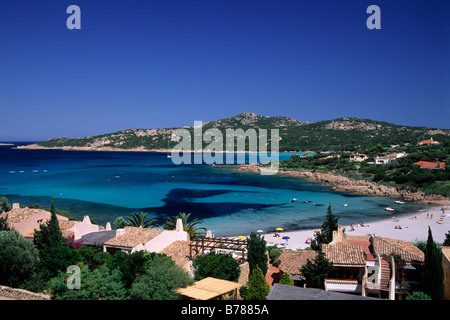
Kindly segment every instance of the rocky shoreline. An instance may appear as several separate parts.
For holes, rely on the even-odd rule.
[[[319,182],[331,186],[331,191],[353,193],[355,194],[371,196],[396,197],[400,198],[406,201],[410,201],[424,204],[450,206],[450,200],[440,195],[429,195],[422,192],[410,192],[403,190],[399,190],[394,187],[390,187],[369,181],[352,179],[331,173],[325,173],[305,171],[292,171],[280,169],[277,175],[288,176],[292,176],[304,179],[313,182]],[[257,164],[251,164],[238,166],[236,170],[241,172],[260,173],[262,167]]]

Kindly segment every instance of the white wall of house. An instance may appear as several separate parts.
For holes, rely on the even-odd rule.
[[[188,237],[187,232],[183,231],[170,230],[166,230],[145,244],[144,247],[145,250],[151,252],[159,252],[174,242],[178,240],[180,240],[187,241]]]
[[[92,224],[89,218],[89,216],[85,216],[82,222],[76,222],[74,226],[68,230],[73,231],[75,240],[76,239],[80,239],[83,235],[93,232],[99,231],[99,226],[97,225]]]

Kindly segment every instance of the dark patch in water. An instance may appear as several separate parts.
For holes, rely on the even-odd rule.
[[[156,218],[161,220],[163,224],[167,218],[174,216],[181,212],[192,213],[192,216],[200,220],[206,218],[216,217],[226,215],[239,214],[240,211],[246,210],[254,212],[266,208],[274,207],[278,205],[259,204],[255,203],[231,202],[203,203],[198,203],[187,200],[189,199],[204,198],[229,193],[236,193],[236,190],[206,190],[184,189],[178,188],[170,191],[164,200],[165,206],[143,208],[142,211],[150,212],[156,214]]]

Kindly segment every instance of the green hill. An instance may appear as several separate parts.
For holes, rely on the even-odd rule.
[[[415,144],[420,140],[433,138],[438,141],[450,136],[450,130],[424,127],[411,127],[367,119],[345,118],[315,122],[304,122],[281,116],[270,117],[257,115],[254,113],[246,112],[225,119],[221,119],[203,123],[203,130],[214,128],[219,129],[225,138],[225,132],[227,128],[234,129],[278,129],[281,139],[279,143],[280,151],[303,151],[307,150],[320,151],[363,151],[379,144],[385,146],[411,144]],[[73,148],[88,148],[92,149],[111,148],[127,150],[138,148],[144,150],[164,149],[175,146],[178,142],[170,141],[172,133],[176,128],[160,128],[158,129],[127,129],[112,133],[80,138],[53,138],[47,141],[36,143],[40,147]],[[193,126],[182,127],[191,132],[193,138]],[[210,142],[205,142],[203,146],[207,146]]]

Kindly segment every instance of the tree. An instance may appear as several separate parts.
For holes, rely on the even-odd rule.
[[[61,245],[59,246],[51,246],[43,248],[39,252],[39,256],[40,260],[38,266],[37,266],[39,274],[43,280],[48,280],[58,275],[59,272],[65,272],[68,266],[73,265],[82,260],[82,258],[77,250],[72,249],[67,246]]]
[[[112,258],[111,264],[109,265],[111,269],[118,269],[121,273],[123,282],[126,288],[130,288],[136,277],[140,275],[145,274],[146,270],[146,266],[151,259],[153,255],[147,252],[143,251],[136,251],[130,254],[122,253],[124,252],[120,251],[114,254]]]
[[[300,270],[301,274],[303,275],[306,281],[306,286],[312,288],[317,288],[324,289],[324,283],[326,278],[334,269],[333,263],[327,259],[322,251],[319,251],[315,259],[312,262],[309,258],[307,262]]]
[[[1,197],[0,200],[0,213],[4,212],[8,212],[12,209],[6,197]]]
[[[270,249],[272,250],[268,250],[269,252],[269,257],[271,262],[273,266],[277,267],[280,265],[280,261],[279,258],[283,252],[280,248],[274,247]]]
[[[176,223],[178,219],[181,219],[183,226],[183,230],[187,232],[191,240],[192,240],[199,236],[200,234],[199,230],[207,231],[206,230],[206,228],[202,227],[197,227],[198,224],[201,224],[201,221],[196,218],[191,221],[189,221],[189,220],[191,213],[179,213],[178,215],[167,219],[166,223],[162,226],[166,230],[175,230],[176,228]]]
[[[240,274],[240,270],[239,263],[229,254],[217,254],[214,252],[209,253],[211,254],[205,255],[197,255],[193,263],[194,272],[196,280],[200,280],[205,278],[210,277],[237,282],[239,278]]]
[[[126,220],[129,225],[135,227],[140,227],[147,228],[158,227],[158,224],[156,219],[152,219],[145,221],[146,218],[149,213],[145,212],[140,212],[142,213],[132,213],[128,216]]]
[[[281,284],[290,285],[294,285],[294,280],[292,280],[288,272],[284,272],[279,282]]]
[[[39,255],[38,251],[31,242],[27,240],[15,230],[10,231],[0,231],[0,284],[15,287],[21,287],[24,282],[32,277],[35,272],[39,259]]]
[[[439,248],[433,240],[431,229],[429,226],[427,244],[425,254],[425,262],[422,274],[423,278],[421,283],[423,292],[428,295],[434,300],[442,300],[444,295],[444,274],[442,264],[442,254]]]
[[[58,247],[64,245],[64,240],[60,229],[58,220],[55,212],[54,205],[54,196],[52,200],[51,211],[51,216],[49,220],[42,224],[40,226],[39,230],[35,230],[34,233],[33,242],[38,249],[42,250],[48,247]]]
[[[133,283],[129,293],[129,299],[134,300],[174,300],[180,298],[179,294],[174,291],[175,289],[185,287],[192,284],[194,282],[184,270],[177,266],[171,258],[163,255],[155,255],[151,261],[147,266],[146,273],[138,276]]]
[[[116,218],[113,224],[114,224],[114,228],[117,229],[121,229],[127,226],[128,224],[123,217],[124,216],[120,216]]]
[[[266,242],[263,236],[258,235],[254,232],[251,232],[250,237],[247,238],[247,256],[249,265],[250,273],[258,266],[264,276],[267,272],[268,268],[268,259],[266,251]]]
[[[116,269],[112,270],[109,269],[105,266],[100,266],[98,269],[91,270],[86,266],[81,269],[81,289],[68,289],[67,284],[67,280],[70,274],[65,272],[60,272],[57,277],[51,279],[48,283],[52,295],[52,299],[57,300],[124,300],[126,297],[126,290],[121,280],[120,271]]]
[[[251,271],[248,283],[248,287],[246,291],[245,298],[247,300],[264,300],[269,293],[270,292],[270,288],[268,284],[265,279],[265,277],[258,265]]]
[[[450,231],[444,235],[446,236],[446,237],[443,243],[443,246],[450,246]]]
[[[10,227],[9,227],[7,222],[8,216],[7,214],[5,217],[0,217],[0,231],[10,231]]]
[[[339,216],[333,214],[331,209],[331,205],[329,205],[327,211],[326,217],[324,222],[319,232],[314,235],[314,239],[311,240],[311,248],[317,251],[321,249],[322,244],[326,244],[330,243],[333,239],[333,231],[336,231],[338,228],[338,224]]]

